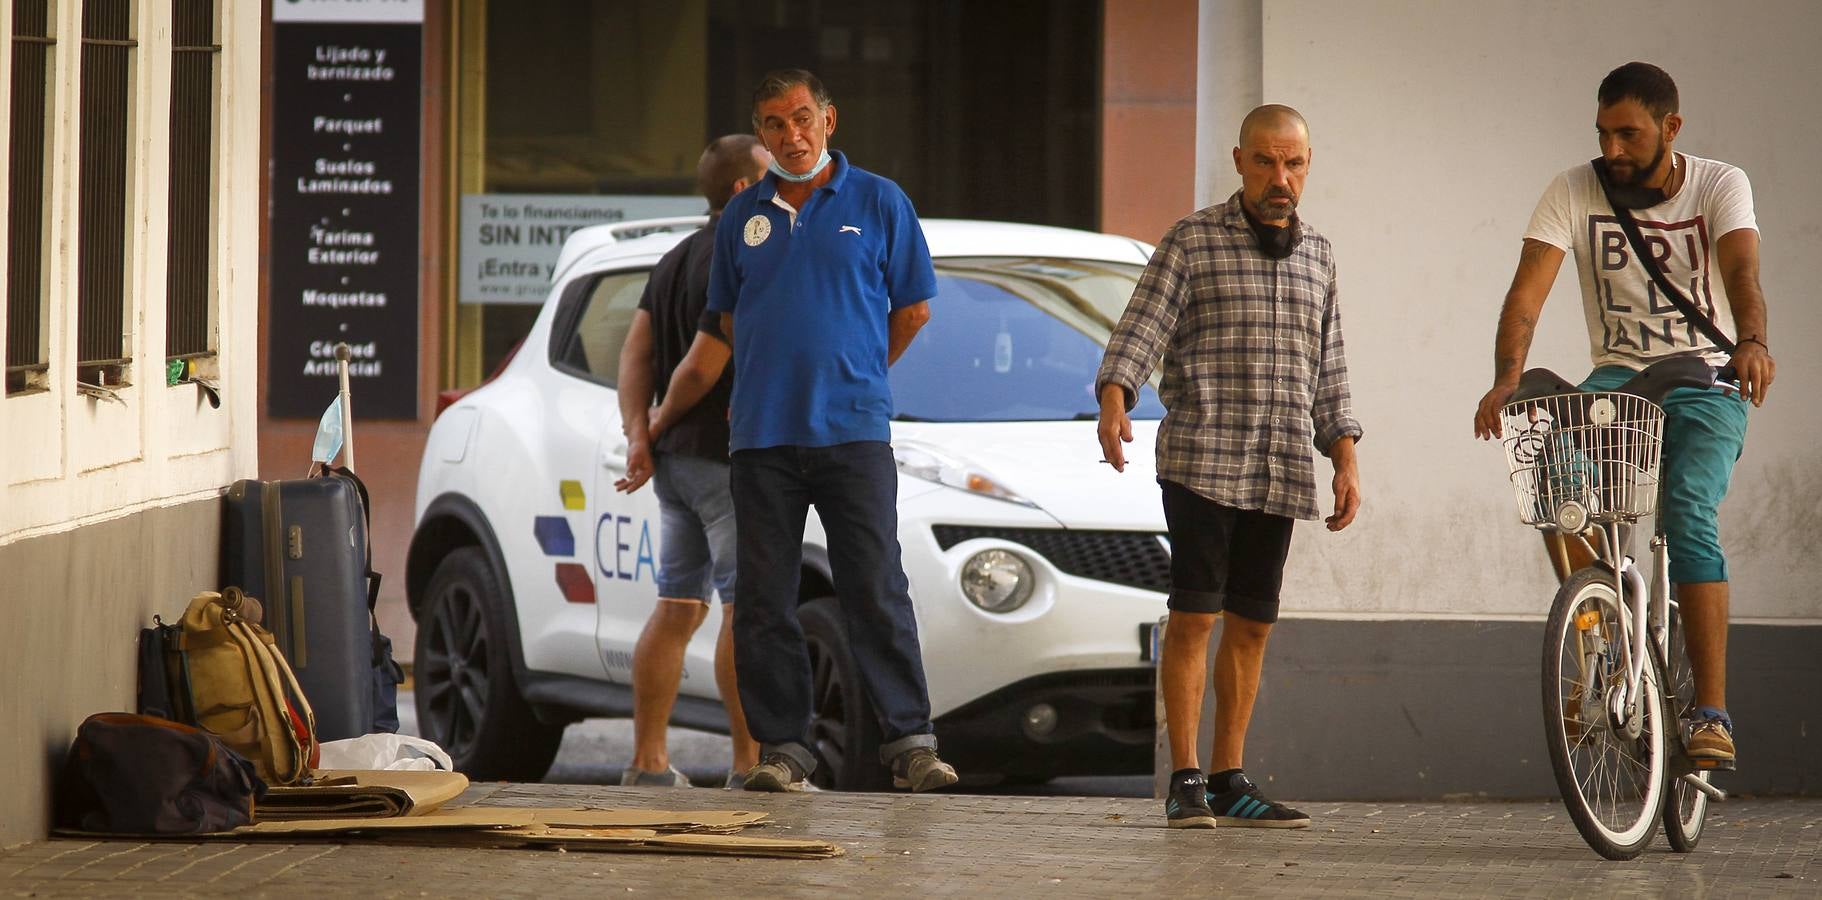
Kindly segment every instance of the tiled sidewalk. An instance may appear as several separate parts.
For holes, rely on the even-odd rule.
[[[487,805],[602,806],[769,810],[776,824],[751,833],[814,837],[835,841],[848,851],[843,859],[810,861],[511,850],[463,850],[373,845],[51,840],[0,850],[0,896],[446,897],[645,896],[737,897],[790,895],[909,896],[1197,896],[1226,893],[1351,897],[1816,896],[1822,893],[1822,800],[1732,800],[1716,809],[1701,848],[1691,855],[1672,854],[1662,840],[1637,861],[1612,864],[1593,855],[1555,803],[1415,804],[1299,803],[1317,822],[1304,832],[1229,828],[1193,832],[1165,830],[1157,803],[1149,800],[1085,798],[810,794],[774,796],[702,790],[676,792],[593,786],[492,784],[475,786],[460,802]]]

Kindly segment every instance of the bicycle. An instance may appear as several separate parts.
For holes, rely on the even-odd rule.
[[[1664,423],[1663,398],[1679,387],[1709,388],[1734,379],[1729,369],[1717,373],[1700,359],[1685,357],[1657,362],[1614,391],[1585,392],[1545,369],[1528,370],[1501,415],[1501,438],[1522,522],[1579,544],[1595,562],[1568,575],[1551,604],[1543,656],[1543,713],[1553,772],[1568,812],[1585,841],[1604,858],[1633,859],[1649,844],[1660,821],[1674,851],[1692,852],[1702,836],[1710,801],[1725,800],[1725,793],[1708,782],[1711,773],[1733,765],[1689,758],[1684,751],[1695,707],[1693,679],[1668,575],[1668,539],[1659,523],[1651,540],[1650,585],[1629,553],[1633,527],[1656,510]]]

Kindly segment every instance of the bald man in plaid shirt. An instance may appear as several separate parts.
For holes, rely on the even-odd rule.
[[[1325,520],[1331,532],[1348,527],[1362,503],[1353,449],[1362,429],[1352,416],[1331,246],[1295,214],[1311,158],[1306,121],[1292,108],[1268,104],[1247,115],[1232,155],[1244,185],[1231,199],[1183,218],[1163,237],[1110,341],[1097,380],[1100,443],[1105,460],[1123,472],[1137,392],[1163,360],[1159,396],[1167,411],[1157,435],[1157,469],[1172,549],[1170,617],[1159,667],[1174,771],[1165,810],[1170,827],[1308,827],[1309,816],[1266,798],[1242,770],[1242,753],[1270,630],[1278,615],[1280,587],[1294,520],[1319,517],[1311,446],[1327,455],[1333,466],[1334,513]],[[1209,641],[1219,613],[1224,623],[1215,662],[1216,722],[1208,776],[1203,775],[1196,747]]]

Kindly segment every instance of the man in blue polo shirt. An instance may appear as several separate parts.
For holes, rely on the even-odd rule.
[[[919,792],[954,784],[957,773],[938,758],[915,618],[897,541],[896,468],[889,444],[892,407],[887,371],[929,317],[926,301],[937,293],[933,265],[912,204],[895,183],[855,167],[827,148],[837,113],[819,79],[804,70],[782,70],[763,78],[753,97],[754,127],[774,161],[763,180],[731,200],[716,230],[708,308],[722,314],[723,332],[732,339],[736,377],[731,406],[731,487],[738,521],[736,594],[742,598],[734,623],[737,681],[750,732],[761,743],[762,759],[745,777],[747,790],[800,790],[818,762],[808,747],[813,710],[810,660],[796,609],[807,508],[814,505],[828,535],[830,567],[852,653],[882,729],[880,760],[890,765],[895,786]]]

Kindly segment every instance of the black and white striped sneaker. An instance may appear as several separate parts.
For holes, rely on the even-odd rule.
[[[1221,825],[1230,826],[1272,828],[1306,828],[1312,823],[1306,814],[1266,798],[1258,788],[1243,772],[1235,771],[1227,778],[1226,790],[1220,793],[1210,791],[1205,800]]]

